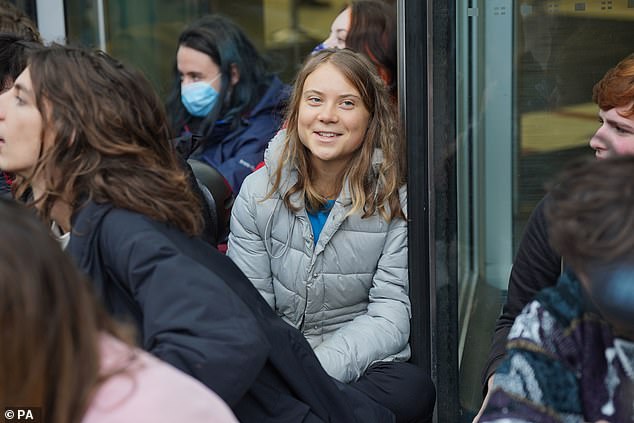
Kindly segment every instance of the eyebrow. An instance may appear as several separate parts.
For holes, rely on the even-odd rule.
[[[179,69],[177,69],[178,73],[181,75],[200,75],[201,73],[202,72],[196,71],[182,71]]]
[[[627,120],[627,122],[623,121],[619,121],[612,119],[599,116],[603,119],[603,120],[608,122],[610,125],[614,126],[618,126],[629,130],[634,132],[634,127],[631,122],[628,118],[622,118]]]
[[[318,90],[312,89],[310,89],[303,92],[303,96],[310,95],[308,94],[313,94],[324,95],[324,93]],[[357,95],[351,93],[347,93],[338,96],[339,99],[352,97],[353,98],[361,99],[361,97]]]
[[[15,83],[14,86],[15,89],[20,91],[28,95],[32,95],[32,92],[23,85],[19,83]]]

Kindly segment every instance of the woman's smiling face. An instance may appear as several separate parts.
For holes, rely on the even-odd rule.
[[[331,169],[343,170],[354,154],[363,143],[369,122],[370,114],[365,105],[359,92],[333,64],[325,63],[316,68],[306,79],[303,85],[301,102],[299,107],[298,120],[298,134],[302,143],[311,153],[311,161],[316,165],[328,164]]]

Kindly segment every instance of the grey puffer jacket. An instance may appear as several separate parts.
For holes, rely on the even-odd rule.
[[[252,282],[269,304],[283,319],[303,332],[327,373],[345,383],[358,379],[373,362],[387,360],[405,361],[410,357],[409,338],[411,310],[408,294],[407,239],[407,222],[397,218],[388,223],[377,214],[363,220],[359,214],[346,216],[352,204],[346,184],[333,206],[316,245],[313,240],[312,228],[301,197],[296,194],[292,199],[293,204],[301,205],[299,212],[293,213],[283,203],[281,194],[287,191],[296,181],[296,169],[284,169],[280,190],[269,199],[265,200],[284,142],[285,131],[280,131],[270,144],[265,154],[265,166],[246,178],[233,207],[228,248],[228,254]],[[406,214],[406,190],[404,186],[401,192],[402,207]],[[381,161],[381,155],[377,149],[374,159]]]

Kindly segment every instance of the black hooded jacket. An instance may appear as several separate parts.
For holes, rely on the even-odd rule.
[[[143,348],[204,383],[226,401],[240,420],[246,422],[392,422],[394,415],[353,388],[338,384],[325,373],[309,345],[301,333],[280,319],[231,260],[197,238],[189,237],[180,231],[136,213],[107,205],[89,202],[76,212],[72,219],[72,234],[67,250],[83,272],[91,277],[96,292],[110,313],[135,324]]]

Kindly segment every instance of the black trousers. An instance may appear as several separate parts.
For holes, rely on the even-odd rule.
[[[369,367],[363,375],[356,381],[347,385],[360,391],[378,403],[391,410],[395,414],[397,423],[429,423],[432,419],[436,396],[435,387],[428,373],[419,367],[410,363],[396,362],[378,362]]]

